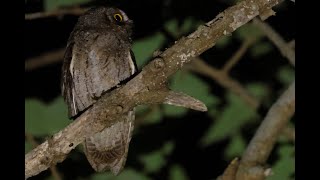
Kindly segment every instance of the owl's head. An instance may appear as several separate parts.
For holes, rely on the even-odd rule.
[[[125,12],[117,8],[111,7],[97,7],[89,10],[79,18],[78,23],[78,25],[82,26],[82,28],[97,28],[97,29],[101,28],[109,30],[113,30],[117,32],[122,32],[126,34],[131,35],[132,28],[133,24],[133,21],[129,19]]]

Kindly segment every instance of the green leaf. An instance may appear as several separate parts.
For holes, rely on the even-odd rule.
[[[216,97],[211,93],[210,92],[210,88],[207,83],[206,83],[201,79],[194,75],[190,73],[182,72],[178,72],[172,77],[172,81],[170,86],[172,90],[179,91],[187,94],[203,102],[208,107],[214,106],[218,104],[219,101],[220,100]],[[165,115],[170,116],[181,116],[187,112],[187,108],[178,107],[167,105],[165,105],[164,108]]]
[[[227,44],[230,43],[231,39],[231,36],[224,36],[218,40],[215,46],[215,47],[219,48],[223,48],[226,47]]]
[[[92,175],[90,179],[93,180],[115,180],[115,178],[119,177],[117,176],[112,175],[110,172],[106,172],[104,173],[96,173]],[[120,174],[121,176],[121,174],[126,172],[128,170],[123,170]]]
[[[150,107],[147,105],[140,105],[136,107],[135,110],[136,114],[142,114],[149,110]]]
[[[189,17],[185,18],[183,23],[179,28],[178,23],[179,22],[175,19],[171,19],[167,21],[164,25],[165,28],[170,34],[171,35],[176,38],[180,37],[183,34],[188,33],[191,31],[195,30],[195,28],[199,26],[199,25],[203,23],[203,22],[196,20],[192,17]]]
[[[65,6],[73,6],[89,2],[91,0],[45,0],[44,3],[44,7],[45,11],[48,11],[58,9]]]
[[[156,172],[162,167],[165,165],[166,161],[161,152],[162,151],[156,151],[148,154],[146,154],[139,158],[140,160],[144,165],[144,172],[148,173],[152,173]]]
[[[176,117],[180,117],[184,115],[188,110],[186,108],[182,107],[180,107],[169,105],[164,104],[163,107],[164,105],[164,114],[167,116]]]
[[[166,30],[171,34],[169,35],[175,36],[173,37],[177,38],[181,32],[178,32],[178,23],[176,19],[172,19],[168,21],[164,24]]]
[[[201,141],[202,145],[207,145],[231,136],[237,134],[241,128],[252,120],[257,116],[256,112],[250,107],[246,104],[237,96],[229,92],[228,97],[227,95],[228,104],[227,106],[210,127],[204,136]]]
[[[147,117],[145,122],[151,124],[160,122],[162,119],[162,115],[163,117],[162,113],[159,108],[156,109],[151,111],[153,112],[149,115]]]
[[[289,86],[293,81],[295,77],[295,73],[294,69],[289,66],[285,66],[281,68],[277,74],[277,76],[280,82],[284,84],[285,86]]]
[[[247,24],[243,26],[242,26],[235,31],[235,33],[236,37],[242,40],[244,40],[248,38],[253,38],[257,40],[258,40],[264,36],[263,32],[257,27],[251,23],[249,23]]]
[[[158,106],[159,105],[149,106],[145,105],[141,105],[136,108],[136,118],[138,117],[142,118],[143,124],[151,124],[160,122],[162,119],[162,114]]]
[[[225,155],[228,160],[233,159],[233,158],[241,155],[244,150],[245,150],[246,146],[245,142],[241,134],[234,135],[231,141],[227,147],[226,150]]]
[[[30,142],[26,141],[25,142],[25,153],[26,153],[30,152],[33,148],[32,144]]]
[[[167,142],[169,143],[164,144],[162,148],[156,151],[154,151],[150,153],[142,155],[139,159],[144,165],[144,172],[148,173],[152,173],[156,172],[166,164],[166,160],[167,161],[165,156],[171,153],[173,149],[174,145],[172,142]]]
[[[269,92],[267,85],[263,83],[252,83],[248,85],[247,85],[246,89],[256,98],[260,100],[261,100],[267,97],[267,96]]]
[[[165,36],[159,32],[151,36],[143,38],[143,39],[135,41],[132,48],[133,52],[134,52],[138,67],[139,67],[140,70],[143,64],[144,65],[147,61],[148,59],[152,57],[154,51],[159,50],[161,47],[165,40]]]
[[[273,175],[268,177],[267,180],[289,180],[293,179],[291,177],[295,171],[295,164],[294,151],[294,147],[291,145],[283,145],[279,147],[278,152],[279,156],[280,156],[279,160],[273,165],[272,169]]]
[[[151,180],[150,178],[141,173],[129,168],[126,168],[117,176],[112,175],[110,172],[102,173],[96,173],[89,179],[96,180],[129,180],[127,179],[134,180]]]
[[[258,42],[249,49],[250,52],[253,57],[256,58],[260,56],[264,55],[270,52],[273,48],[270,42],[260,42],[262,41]]]
[[[199,25],[203,24],[203,22],[198,20],[196,20],[192,17],[187,17],[184,21],[184,22],[180,28],[182,33],[189,33],[190,31],[194,31]]]
[[[68,124],[72,122],[68,119],[67,114],[67,107],[62,98],[60,97],[56,99],[51,103],[52,104],[47,105],[38,100],[34,99],[27,99],[25,102],[25,127],[27,132],[32,134],[35,136],[41,136],[55,133],[56,132],[68,125]]]
[[[170,172],[169,176],[169,180],[188,180],[189,178],[187,174],[183,168],[179,165],[173,165],[171,168],[169,174]]]
[[[162,149],[162,153],[165,155],[168,155],[173,151],[174,147],[174,143],[170,141],[168,142],[167,142],[163,145]]]

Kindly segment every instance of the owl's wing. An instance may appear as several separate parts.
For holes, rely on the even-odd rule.
[[[72,104],[73,104],[73,97],[72,93],[73,83],[72,77],[70,71],[70,63],[71,63],[73,47],[74,43],[72,39],[68,42],[64,56],[63,64],[62,69],[61,85],[62,95],[64,99],[67,104],[68,108],[68,115],[70,119],[76,112],[76,109],[72,108],[74,107],[69,105]]]
[[[130,52],[130,56],[132,63],[133,61],[134,67],[133,73],[137,72],[138,68],[138,65],[137,67],[135,56],[133,51],[131,49]]]

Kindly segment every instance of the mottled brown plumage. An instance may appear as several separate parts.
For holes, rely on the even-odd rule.
[[[98,7],[90,10],[80,17],[69,38],[66,49],[62,71],[62,94],[68,106],[69,117],[74,118],[78,116],[89,107],[96,102],[99,97],[118,84],[132,75],[136,72],[136,67],[133,54],[131,50],[131,38],[132,22],[123,11],[116,8],[106,7]],[[86,138],[84,145],[85,154],[92,167],[97,171],[104,171],[109,169],[115,174],[119,174],[125,163],[134,122],[134,111],[130,111],[127,115],[124,115],[122,120],[110,127],[96,134],[92,137]]]

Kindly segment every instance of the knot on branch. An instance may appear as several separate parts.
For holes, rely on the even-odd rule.
[[[151,70],[155,71],[158,71],[164,68],[165,64],[164,60],[161,58],[156,58],[153,63],[154,63],[154,68]]]
[[[263,180],[268,176],[272,175],[272,171],[271,168],[269,168],[257,165],[258,166],[250,167],[244,167],[238,169],[238,173],[237,174],[236,179],[243,180]],[[240,166],[242,166],[241,164]]]
[[[121,105],[117,105],[114,109],[113,113],[116,114],[121,114],[122,113],[124,109]]]

